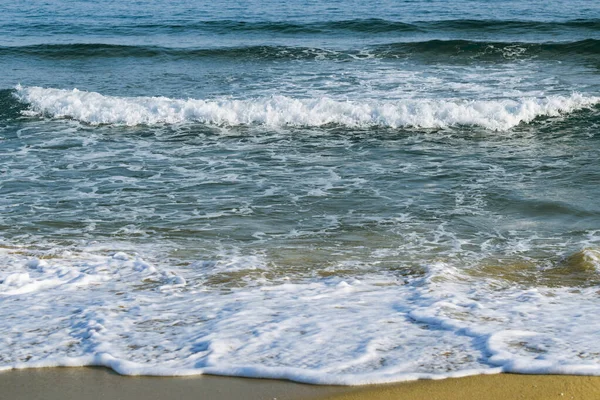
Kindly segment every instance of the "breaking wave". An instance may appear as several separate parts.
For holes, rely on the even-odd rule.
[[[574,93],[568,96],[555,95],[542,98],[530,98],[486,100],[430,99],[380,100],[343,101],[326,97],[302,99],[283,96],[274,96],[240,100],[232,99],[175,99],[164,97],[129,97],[107,96],[94,92],[36,87],[23,87],[19,85],[13,93],[19,101],[28,105],[27,114],[57,118],[69,118],[93,125],[108,124],[132,126],[141,125],[194,123],[221,126],[262,125],[275,127],[292,126],[316,127],[330,125],[353,127],[379,127],[398,128],[405,127],[428,128],[440,128],[456,126],[477,126],[492,130],[508,130],[522,123],[528,123],[539,117],[564,115],[580,109],[592,107],[600,103],[600,97]]]

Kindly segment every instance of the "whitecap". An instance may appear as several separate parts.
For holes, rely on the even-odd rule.
[[[372,127],[377,126],[393,128],[407,127],[428,128],[441,128],[453,126],[479,126],[487,129],[501,131],[510,129],[522,123],[528,123],[541,116],[558,116],[598,104],[600,98],[576,93],[566,96],[555,95],[539,98],[510,98],[490,100],[433,99],[376,100],[344,101],[326,97],[299,99],[280,95],[239,100],[235,99],[176,99],[164,97],[127,97],[107,96],[94,92],[36,87],[25,87],[18,85],[15,94],[20,101],[29,104],[29,114],[73,119],[94,125],[111,124],[131,126],[142,125],[196,123],[221,126],[262,125],[274,127],[291,126],[303,126],[316,127],[328,125],[338,125],[350,127]]]

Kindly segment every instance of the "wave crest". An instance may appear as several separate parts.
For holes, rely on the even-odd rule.
[[[191,99],[186,100],[163,97],[125,97],[107,96],[94,92],[36,87],[23,87],[19,85],[15,91],[16,98],[29,106],[28,113],[58,118],[70,118],[93,125],[108,124],[132,126],[143,125],[194,123],[222,126],[263,125],[276,127],[289,126],[318,127],[328,125],[337,125],[351,127],[390,127],[441,128],[455,126],[478,126],[492,130],[508,130],[522,123],[528,123],[538,117],[562,115],[600,103],[600,97],[590,96],[574,93],[569,96],[550,96],[543,98],[529,98],[490,100],[422,99],[341,101],[326,97],[303,99],[298,99],[285,96],[274,96],[240,100],[229,99],[215,100]]]
[[[471,63],[473,59],[500,60],[528,59],[540,57],[555,60],[575,57],[596,58],[600,52],[600,40],[592,39],[564,42],[533,43],[516,41],[495,41],[445,40],[433,39],[422,41],[404,41],[373,45],[360,49],[333,50],[325,48],[277,45],[258,45],[208,48],[164,47],[152,45],[121,45],[98,43],[41,44],[19,46],[0,46],[0,56],[20,57],[21,56],[53,59],[124,58],[150,58],[159,57],[165,59],[182,60],[214,59],[239,60],[247,59],[260,60],[353,60],[362,59],[366,51],[371,58],[384,59],[424,58],[426,60],[444,59],[447,63],[450,56],[455,61],[466,61]]]

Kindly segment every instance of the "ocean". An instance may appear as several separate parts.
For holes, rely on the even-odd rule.
[[[363,2],[353,0],[91,1],[4,1],[0,12],[0,370],[57,366],[105,366],[125,375],[182,375],[209,374],[286,379],[307,383],[352,385],[503,372],[600,375],[600,214],[600,1],[564,1],[410,0]]]

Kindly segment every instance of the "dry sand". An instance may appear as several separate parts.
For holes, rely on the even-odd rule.
[[[205,376],[175,378],[139,377],[123,377],[103,368],[49,368],[8,371],[0,374],[0,400],[25,400],[88,400],[105,399],[117,400],[192,399],[229,400],[233,399],[254,400],[359,400],[389,400],[393,399],[412,400],[500,400],[523,399],[534,400],[559,399],[600,400],[600,377],[500,374],[434,381],[428,380],[387,385],[355,387],[313,386],[284,381]]]
[[[549,400],[553,399],[568,400],[600,400],[600,377],[574,376],[498,374],[496,375],[483,375],[460,378],[431,381],[425,380],[398,384],[367,387],[354,392],[327,397],[328,400],[357,400],[361,399],[376,400],[389,400],[393,399],[414,400],[509,400],[515,399],[538,400]]]

